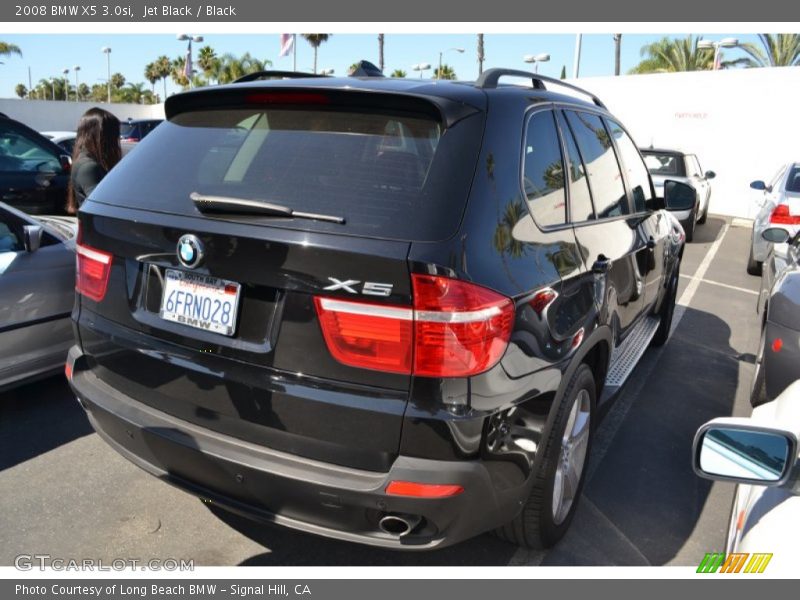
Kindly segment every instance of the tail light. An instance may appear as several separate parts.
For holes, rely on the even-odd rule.
[[[464,489],[461,485],[441,484],[430,484],[401,481],[391,481],[385,489],[385,493],[389,495],[417,497],[424,498],[438,498],[454,496],[463,493]]]
[[[81,234],[79,225],[78,240],[76,246],[76,291],[80,294],[98,302],[104,298],[106,291],[112,263],[112,255],[108,253],[92,248],[81,243]]]
[[[800,215],[791,215],[788,204],[778,204],[773,210],[770,216],[770,224],[789,225],[800,225]]]
[[[382,305],[320,297],[314,299],[326,344],[334,358],[347,365],[384,371],[432,377],[460,377],[474,375],[488,370],[499,361],[506,349],[514,322],[514,306],[510,299],[480,286],[443,277],[413,274],[412,279],[414,308]]]

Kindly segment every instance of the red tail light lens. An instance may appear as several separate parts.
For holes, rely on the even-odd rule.
[[[414,307],[389,306],[316,297],[315,304],[325,340],[330,352],[338,361],[351,366],[432,377],[460,377],[474,375],[489,369],[499,361],[506,349],[514,322],[514,306],[510,299],[480,286],[443,277],[414,274],[412,278]]]
[[[389,495],[418,497],[425,498],[436,498],[447,497],[457,495],[463,492],[464,488],[460,485],[440,484],[429,484],[401,481],[391,481],[384,491]]]
[[[800,215],[791,215],[788,204],[778,204],[773,210],[770,217],[770,224],[796,225],[800,225]]]
[[[112,263],[112,255],[90,247],[77,242],[76,247],[76,290],[80,294],[98,302],[104,298],[106,291]]]

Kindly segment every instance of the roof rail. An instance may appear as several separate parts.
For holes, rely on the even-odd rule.
[[[303,78],[326,77],[326,75],[293,71],[264,70],[247,74],[235,80],[233,83],[242,83],[254,81],[262,79],[288,79]]]
[[[476,82],[477,87],[484,89],[492,89],[497,88],[500,78],[505,77],[518,77],[531,79],[533,88],[543,90],[547,89],[544,83],[559,85],[590,97],[594,104],[606,110],[605,104],[596,96],[590,92],[577,86],[567,83],[562,80],[549,77],[530,72],[518,70],[501,68],[493,68],[485,71],[479,77]]]

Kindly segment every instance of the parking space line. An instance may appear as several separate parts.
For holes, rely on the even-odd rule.
[[[718,286],[737,291],[744,293],[758,296],[760,292],[716,281],[705,279],[701,279],[695,276],[681,274],[680,277],[691,280],[699,279],[700,282]]]

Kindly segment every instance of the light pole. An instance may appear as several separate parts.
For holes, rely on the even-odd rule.
[[[187,55],[185,60],[184,73],[188,81],[190,90],[192,87],[192,77],[193,73],[192,60],[192,43],[193,41],[198,43],[203,42],[204,38],[200,35],[181,34],[177,35],[177,41],[188,41]]]
[[[443,52],[455,51],[459,53],[464,53],[466,49],[462,48],[454,47],[455,48],[450,48],[446,50],[439,52],[439,66],[436,79],[441,79],[441,75],[443,64]]]
[[[412,70],[421,72],[420,73],[420,78],[422,78],[423,72],[423,71],[428,70],[432,67],[429,63],[419,63],[417,64],[412,66]]]
[[[110,105],[111,101],[111,72],[110,61],[111,47],[102,47],[102,52],[106,54],[107,58],[107,101]]]
[[[79,71],[81,67],[78,65],[74,65],[73,69],[75,73],[76,81],[76,102],[80,101],[79,100]]]
[[[68,96],[69,80],[68,75],[70,71],[70,69],[69,68],[65,68],[62,72],[64,74],[65,92],[65,101],[68,101]]]
[[[580,62],[581,54],[582,38],[582,34],[576,34],[576,39],[574,55],[573,78],[576,79],[579,77]]]
[[[739,40],[736,38],[725,38],[719,41],[703,40],[698,41],[697,48],[700,49],[713,49],[714,51],[713,70],[718,70],[719,68],[720,48],[731,48],[739,46]]]
[[[538,73],[538,64],[541,62],[547,62],[550,60],[550,56],[547,52],[535,55],[525,55],[523,58],[524,62],[534,64],[534,73]]]

